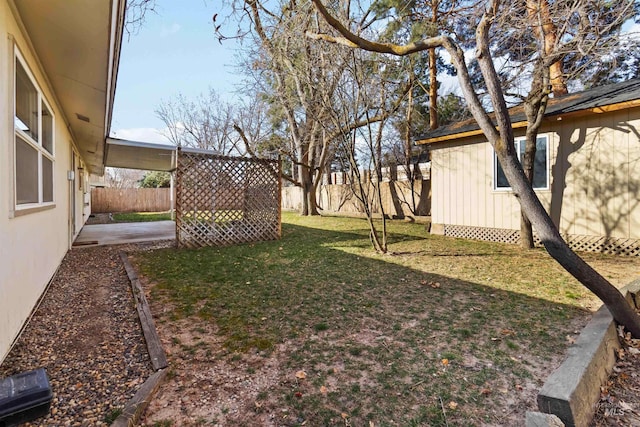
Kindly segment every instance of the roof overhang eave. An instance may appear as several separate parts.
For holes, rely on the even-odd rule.
[[[600,114],[618,111],[631,108],[640,107],[640,99],[637,99],[628,101],[590,108],[569,112],[559,112],[548,115],[544,119],[545,123],[557,122],[565,119],[582,117],[592,114]],[[464,138],[482,135],[483,131],[478,128],[471,130],[443,135],[431,138],[421,139],[415,141],[416,145],[427,145],[456,140]],[[512,124],[512,129],[527,128],[527,121],[520,121]]]
[[[103,175],[106,164],[107,148],[107,140],[111,131],[112,118],[119,66],[125,22],[126,4],[126,0],[113,0],[112,5],[112,15],[110,31],[109,62],[107,89],[107,96],[105,114],[105,125],[103,143],[104,143],[103,152],[102,167],[99,175]]]
[[[177,165],[177,147],[170,145],[118,139],[107,137],[105,151],[105,166],[110,167],[159,171],[166,171],[170,172],[176,169]]]
[[[470,137],[481,135],[484,133],[480,128],[472,130],[444,135],[439,136],[437,137],[418,140],[417,139],[415,143],[418,145],[426,145],[435,143],[444,142]],[[517,129],[522,128],[527,126],[527,122],[525,121],[518,122],[512,123],[512,128]],[[500,127],[496,127],[497,131]]]

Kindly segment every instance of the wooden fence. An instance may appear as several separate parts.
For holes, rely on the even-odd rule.
[[[420,179],[414,182],[413,190],[401,171],[394,173],[384,173],[381,188],[384,212],[391,216],[400,217],[417,215],[422,216],[430,215],[431,205],[429,171],[428,166],[420,165],[421,170]],[[94,188],[91,192],[93,213],[127,212],[157,212],[171,210],[170,188],[150,189],[128,189]],[[334,213],[359,214],[363,212],[362,207],[351,191],[350,185],[345,183],[349,178],[340,172],[324,175],[318,190],[317,198],[319,205],[324,212]],[[229,196],[221,193],[217,195],[217,200],[225,200],[229,211],[241,211],[245,198],[244,194],[233,193],[235,187],[228,177],[222,177],[218,188],[224,188],[221,181],[228,180]],[[281,194],[281,207],[287,210],[300,210],[302,203],[302,190],[298,187],[283,187]],[[380,213],[379,206],[374,206],[374,213]],[[213,203],[202,198],[201,202]]]
[[[385,213],[391,217],[428,216],[431,212],[430,164],[419,164],[420,168],[417,180],[411,185],[402,169],[391,170],[387,168],[383,168],[382,182],[380,182],[382,205]],[[319,185],[316,197],[319,206],[324,213],[349,214],[364,214],[363,206],[354,195],[349,182],[349,176],[344,173],[323,174],[321,185]],[[292,186],[283,188],[282,195],[282,208],[288,210],[300,210],[303,202],[302,188]],[[373,195],[372,183],[368,182],[371,174],[367,171],[362,173],[367,191]],[[380,213],[381,209],[376,202],[372,205],[373,213]]]
[[[93,188],[91,191],[91,199],[92,213],[134,212],[165,212],[171,209],[171,188],[140,188],[126,189],[104,188]]]

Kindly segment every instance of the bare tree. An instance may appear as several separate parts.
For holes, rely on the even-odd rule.
[[[125,20],[125,29],[129,38],[133,35],[137,34],[144,23],[148,12],[155,13],[156,0],[129,0],[126,5]]]
[[[144,172],[140,170],[108,167],[105,171],[106,173],[106,183],[108,187],[120,189],[129,188],[136,188],[140,186],[140,183],[144,176]]]
[[[249,19],[251,31],[243,37],[254,36],[244,63],[244,68],[255,80],[260,90],[253,93],[265,98],[270,107],[269,112],[275,132],[271,142],[285,142],[279,151],[292,165],[291,180],[303,190],[303,204],[301,214],[317,215],[322,208],[317,205],[316,195],[322,174],[330,162],[331,155],[336,152],[336,143],[344,129],[329,126],[337,105],[335,92],[343,77],[346,62],[349,57],[349,49],[339,46],[322,46],[300,35],[308,31],[318,32],[330,28],[319,18],[311,3],[288,0],[277,2],[254,0],[239,0],[234,3],[239,14],[239,20]],[[364,119],[343,125],[350,129],[367,124]],[[361,28],[367,28],[372,22],[365,19],[356,24]],[[370,116],[370,122],[382,120],[381,115]],[[346,17],[348,8],[344,12]]]
[[[235,119],[236,107],[220,99],[219,95],[212,88],[207,93],[199,95],[195,100],[190,100],[181,94],[167,101],[162,101],[160,105],[156,110],[156,114],[164,123],[166,127],[164,134],[174,145],[180,146],[212,150],[224,155],[236,153],[241,154],[242,148],[238,145],[241,141],[239,137],[235,132],[233,126]]]
[[[250,156],[271,157],[277,156],[280,146],[279,141],[274,141],[271,124],[268,115],[269,105],[257,96],[246,98],[238,105],[234,116],[233,127],[240,135],[244,144],[244,152]]]
[[[524,172],[515,150],[512,125],[501,80],[496,68],[491,48],[491,34],[492,26],[500,16],[502,3],[498,0],[479,3],[477,18],[466,23],[475,27],[475,55],[491,104],[494,116],[495,123],[480,99],[472,83],[462,48],[452,36],[444,35],[429,37],[404,45],[374,42],[366,39],[353,32],[338,19],[330,13],[321,0],[312,0],[318,11],[331,26],[337,31],[338,35],[308,32],[307,36],[311,38],[376,52],[402,56],[436,47],[443,47],[447,50],[456,69],[461,90],[466,100],[470,111],[489,142],[493,147],[507,179],[523,210],[535,228],[544,246],[551,256],[581,283],[601,299],[609,309],[615,319],[629,330],[635,337],[640,337],[640,317],[626,301],[624,295],[569,248],[538,198]],[[547,61],[555,62],[558,58],[549,57]]]
[[[348,171],[350,188],[353,195],[359,202],[366,216],[370,230],[370,239],[375,250],[381,253],[387,253],[387,218],[381,190],[383,183],[382,165],[383,161],[383,140],[385,133],[385,126],[391,116],[401,105],[400,100],[395,100],[390,94],[396,92],[399,87],[404,87],[407,95],[406,86],[390,79],[388,73],[393,67],[368,52],[352,52],[350,60],[345,65],[345,76],[336,90],[335,108],[330,118],[333,124],[332,128],[339,130],[338,145],[343,155],[340,160],[349,164],[342,166],[342,170]],[[376,209],[381,216],[381,227],[379,228],[374,218]]]
[[[256,49],[252,49],[249,56],[251,61],[249,69],[260,81],[262,93],[271,105],[271,118],[278,117],[288,141],[279,151],[288,158],[293,167],[291,180],[303,190],[303,204],[301,214],[306,215],[319,214],[316,195],[320,179],[326,167],[336,131],[327,129],[326,122],[334,105],[332,101],[336,88],[342,77],[345,59],[348,55],[348,50],[337,46],[328,49],[298,35],[310,30],[319,31],[322,21],[317,19],[315,9],[309,4],[298,4],[294,1],[287,1],[276,5],[272,11],[266,7],[271,3],[254,0],[245,0],[241,16],[250,19]]]

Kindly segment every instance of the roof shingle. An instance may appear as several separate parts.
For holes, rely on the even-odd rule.
[[[545,117],[550,117],[612,105],[640,99],[640,79],[633,79],[624,82],[600,86],[585,91],[569,94],[562,97],[549,99]],[[458,122],[433,130],[417,138],[418,141],[425,140],[479,130],[477,123],[474,118]],[[526,121],[523,105],[521,104],[509,109],[512,123]]]

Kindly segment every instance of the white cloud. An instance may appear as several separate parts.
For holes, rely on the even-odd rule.
[[[171,35],[175,34],[180,31],[181,27],[181,25],[177,23],[173,23],[173,24],[167,27],[168,26],[163,26],[162,31],[161,29],[160,36],[163,37],[167,37]]]
[[[171,144],[168,138],[164,136],[161,129],[151,128],[131,128],[127,129],[119,129],[111,132],[111,136],[115,138],[135,141],[164,144]]]

